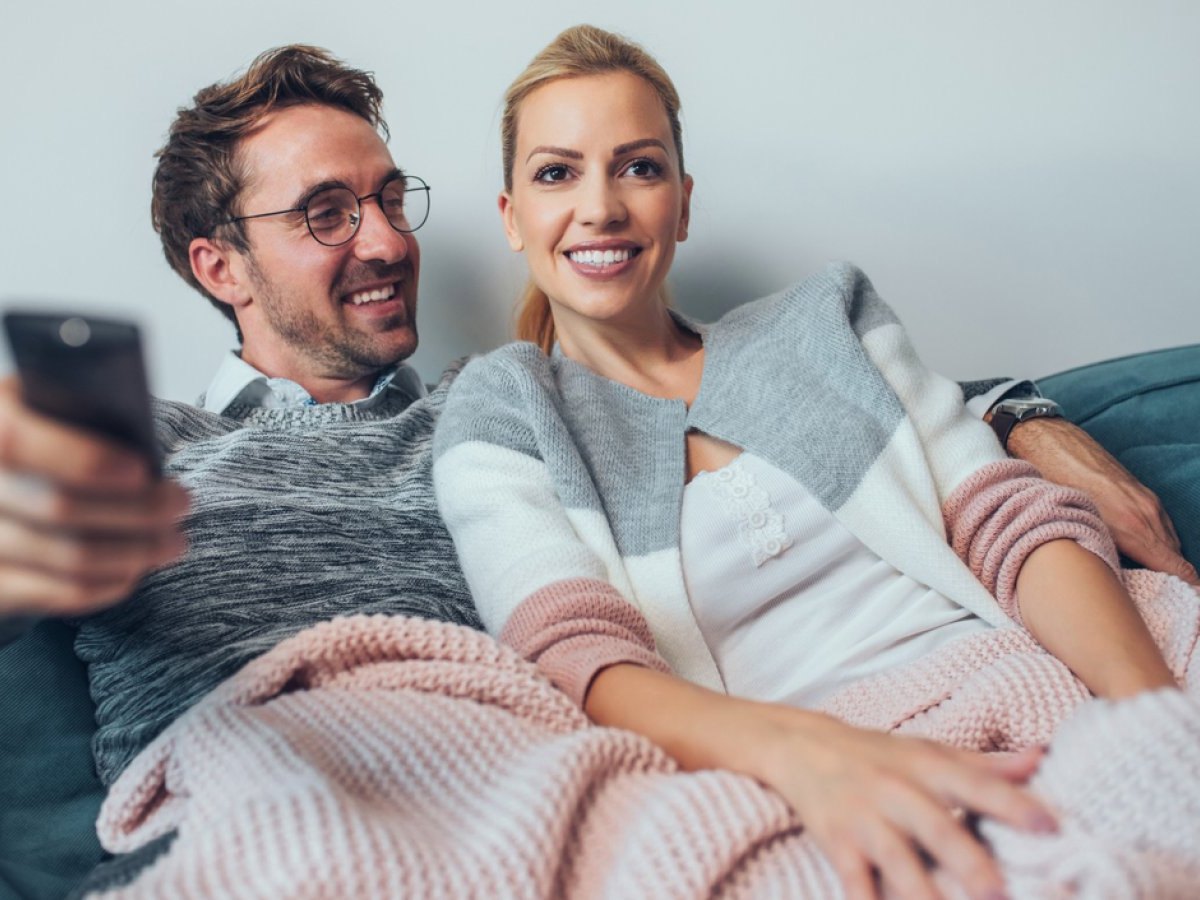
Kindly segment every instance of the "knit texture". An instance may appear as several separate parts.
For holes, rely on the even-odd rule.
[[[492,636],[520,634],[522,646],[537,647],[550,675],[573,696],[581,696],[590,677],[606,664],[624,661],[636,650],[617,631],[631,638],[642,630],[620,624],[643,619],[653,640],[635,652],[656,653],[678,676],[718,691],[727,687],[690,604],[679,545],[687,431],[696,429],[747,451],[792,477],[866,547],[897,570],[994,626],[1012,627],[1013,621],[978,577],[994,570],[992,589],[1005,589],[1032,548],[1069,532],[1089,548],[1112,546],[1089,504],[1009,463],[990,428],[964,409],[960,387],[923,366],[900,323],[860,270],[839,264],[785,291],[738,307],[710,327],[682,323],[703,335],[705,356],[701,385],[692,404],[645,395],[557,354],[548,357],[530,343],[511,344],[468,364],[452,387],[435,438],[434,477],[439,503],[483,621]],[[588,652],[573,666],[548,647],[557,634]],[[597,619],[597,581],[610,585],[609,624]],[[946,516],[954,523],[955,549],[948,544]],[[991,494],[975,503],[974,493],[994,488]]]
[[[515,611],[500,636],[501,642],[512,647],[524,658],[534,663],[551,682],[582,707],[591,682],[602,669],[618,663],[631,663],[669,673],[669,667],[654,650],[654,641],[644,617],[605,582],[591,580],[557,582],[535,593]]]
[[[93,745],[99,777],[109,784],[134,754],[187,708],[249,661],[303,628],[336,615],[363,612],[396,613],[480,626],[449,537],[438,515],[432,491],[430,447],[434,425],[456,370],[451,368],[428,397],[414,402],[403,391],[390,390],[368,409],[345,403],[286,409],[240,408],[221,416],[179,403],[156,403],[156,421],[166,457],[165,471],[190,490],[193,504],[184,525],[190,547],[184,560],[147,577],[128,601],[80,622],[74,649],[87,666],[98,726]]]
[[[1105,561],[1116,572],[1119,566],[1116,547],[1092,500],[1080,491],[1045,482],[1031,464],[1016,459],[999,461],[982,467],[955,490],[942,508],[951,545],[1011,618],[1023,624],[1016,598],[1016,580],[1028,555],[1043,544],[1054,539],[1072,539]]]
[[[726,772],[679,773],[666,755],[635,734],[591,726],[576,705],[510,649],[463,627],[402,617],[360,616],[317,625],[249,664],[151,743],[113,786],[97,827],[107,849],[124,853],[176,828],[178,839],[135,882],[104,897],[492,897],[818,898],[841,896],[833,871],[777,795],[750,779]],[[1029,836],[983,821],[1014,897],[1189,898],[1200,875],[1200,710],[1196,696],[1160,691],[1118,703],[1092,702],[1068,671],[1016,628],[967,637],[912,667],[853,686],[830,703],[850,718],[977,749],[1009,749],[1051,741],[1050,756],[1032,784],[1060,813],[1060,834]],[[1136,571],[1127,583],[1177,674],[1193,673],[1200,614],[1196,595],[1179,580]]]

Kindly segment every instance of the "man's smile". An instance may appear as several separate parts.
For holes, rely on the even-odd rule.
[[[398,288],[394,282],[380,287],[361,289],[349,295],[345,302],[357,305],[388,300],[395,296]]]

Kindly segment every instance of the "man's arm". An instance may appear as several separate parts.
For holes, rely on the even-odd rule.
[[[1038,418],[1016,424],[1008,436],[1007,450],[1012,455],[1030,462],[1049,480],[1082,490],[1095,502],[1121,553],[1130,559],[1148,568],[1173,574],[1200,587],[1200,579],[1195,568],[1180,555],[1180,541],[1169,518],[1157,496],[1142,484],[1081,428],[1062,418]]]
[[[1135,562],[1154,570],[1168,572],[1200,587],[1200,577],[1196,570],[1180,553],[1181,545],[1170,519],[1156,495],[1141,483],[1084,430],[1063,418],[1037,418],[1017,423],[1008,434],[1004,447],[1009,454],[1033,464],[1048,480],[1084,491],[1095,502],[1121,553]],[[1038,391],[1034,382],[998,378],[960,383],[967,406],[990,423],[993,408],[1001,399],[1037,397]]]
[[[87,432],[66,426],[33,412],[21,401],[15,378],[0,379],[0,617],[10,638],[22,617],[83,615],[113,605],[128,596],[146,573],[175,559],[185,550],[179,520],[187,507],[187,495],[181,486],[168,480],[155,481],[137,454]]]

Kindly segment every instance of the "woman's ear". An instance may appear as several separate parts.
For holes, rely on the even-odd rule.
[[[524,244],[516,224],[512,198],[508,191],[502,191],[498,197],[498,205],[507,239],[512,251],[519,252],[523,251]]]
[[[685,175],[682,183],[683,191],[681,206],[681,214],[676,237],[677,241],[681,242],[686,240],[688,236],[688,229],[690,218],[690,200],[694,182],[692,175]]]
[[[212,297],[237,309],[246,306],[251,300],[252,296],[245,282],[244,267],[240,264],[240,255],[226,245],[208,238],[196,238],[189,244],[189,259],[192,271],[197,280]]]

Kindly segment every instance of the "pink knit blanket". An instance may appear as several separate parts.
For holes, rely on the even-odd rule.
[[[663,752],[634,734],[591,726],[579,709],[516,654],[480,633],[434,621],[374,616],[333,620],[296,635],[241,670],[169,728],[133,761],[111,790],[97,825],[105,848],[122,854],[176,828],[175,843],[131,884],[103,897],[617,897],[840,897],[833,871],[776,794],[745,777],[726,772],[679,773]],[[1031,837],[986,821],[982,825],[1017,897],[1195,897],[1200,883],[1200,701],[1195,695],[1165,690],[1117,703],[1091,701],[1067,670],[1015,628],[966,638],[907,669],[850,686],[828,708],[851,721],[980,749],[1007,750],[1049,741],[1052,750],[1032,785],[1061,812],[1060,834]],[[1197,596],[1177,580],[1133,573],[1129,586],[1180,677],[1192,666],[1200,623]]]

